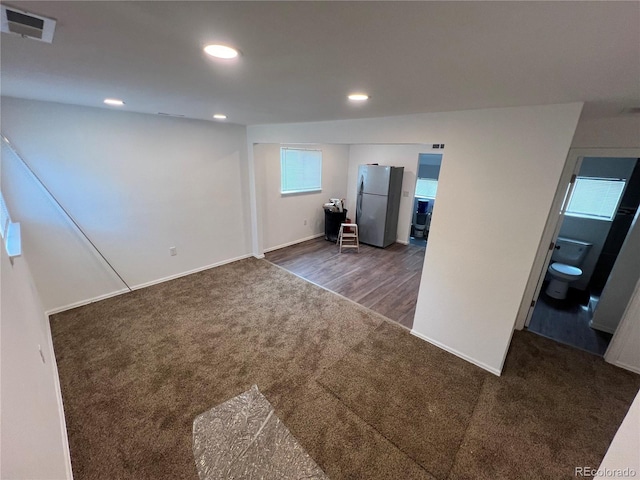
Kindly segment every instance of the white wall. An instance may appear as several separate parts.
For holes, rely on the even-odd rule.
[[[582,106],[577,104],[480,110],[371,119],[248,127],[248,141],[252,143],[283,143],[418,144],[445,143],[438,192],[438,204],[433,216],[414,323],[415,334],[495,373],[500,373],[509,346],[515,320]],[[257,241],[257,255],[263,246]],[[263,220],[256,214],[255,223]]]
[[[0,479],[68,479],[72,478],[70,460],[54,355],[51,346],[47,320],[24,257],[16,257],[11,264],[3,245],[1,248],[0,328],[1,334],[0,360],[2,401],[0,416],[1,431],[0,436]],[[42,359],[38,348],[42,348]]]
[[[622,316],[618,330],[612,341],[608,350],[605,355],[605,359],[609,362],[621,367],[635,372],[640,374],[640,348],[637,346],[640,345],[640,279],[636,284],[634,293],[632,293],[630,302]]]
[[[636,396],[631,406],[617,432],[601,464],[598,468],[598,472],[594,479],[606,479],[637,478],[640,472],[640,391]],[[618,469],[627,473],[622,473],[617,472]],[[631,474],[632,469],[635,473]]]
[[[2,131],[128,283],[137,287],[244,256],[250,252],[248,189],[246,155],[246,128],[239,126],[25,100],[2,97]],[[45,310],[55,310],[117,292],[122,286],[81,239],[15,159],[8,157],[2,181],[16,221],[22,221],[25,249]],[[178,256],[170,256],[168,249],[177,246]]]
[[[592,327],[611,333],[615,332],[633,292],[634,285],[640,280],[640,210],[638,210],[613,268],[596,309],[591,323]],[[636,338],[636,345],[640,346],[640,327]],[[640,373],[640,357],[639,357],[636,364]],[[640,312],[635,322],[640,326]],[[638,355],[640,355],[640,348],[636,348]]]
[[[402,194],[400,202],[397,232],[396,239],[404,244],[408,243],[412,218],[419,154],[432,151],[431,146],[421,145],[392,145],[370,144],[368,145],[352,145],[350,151],[348,180],[347,207],[351,212],[355,212],[355,208],[357,196],[358,169],[359,165],[371,163],[400,167],[404,167],[402,186]]]
[[[322,192],[282,195],[280,191],[281,187],[280,162],[280,146],[295,148],[297,145],[260,144],[253,147],[253,154],[255,165],[255,173],[258,180],[256,196],[263,220],[264,249],[268,251],[305,240],[324,233],[324,215],[323,204],[328,202],[330,198],[345,198],[347,190],[347,169],[349,162],[349,145],[305,145],[301,148],[322,150]]]
[[[572,143],[572,148],[629,148],[640,147],[640,115],[635,115],[628,114],[615,116],[599,118],[588,118],[580,117]]]

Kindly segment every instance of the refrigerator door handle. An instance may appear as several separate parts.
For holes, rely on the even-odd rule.
[[[364,187],[364,177],[362,176],[361,175],[358,191],[356,207],[356,225],[358,222],[359,218],[361,218],[362,212],[362,203]]]

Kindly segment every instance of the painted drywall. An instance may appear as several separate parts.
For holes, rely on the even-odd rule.
[[[640,392],[639,392],[626,415],[613,440],[600,466],[601,472],[594,478],[613,478],[634,477],[640,474],[640,457],[638,453],[640,449]],[[640,374],[640,324],[640,281],[638,281],[622,320],[619,331],[614,337],[610,346],[605,355],[607,361]],[[618,469],[633,469],[636,473],[623,475],[609,472]]]
[[[582,116],[578,123],[572,143],[572,148],[635,148],[640,147],[640,115],[626,114],[622,114],[614,116],[589,118]]]
[[[440,165],[420,165],[418,173],[418,178],[425,178],[438,179],[439,177]]]
[[[296,243],[324,233],[324,213],[323,206],[331,198],[346,198],[347,186],[347,175],[349,160],[349,145],[306,145],[297,147],[308,149],[317,149],[322,151],[322,192],[281,195],[280,147],[295,148],[297,145],[260,144],[253,147],[253,153],[256,175],[259,179],[257,195],[259,207],[263,218],[263,234],[265,251]]]
[[[4,479],[71,479],[71,467],[55,361],[51,346],[47,320],[24,256],[9,260],[3,245],[1,251],[0,323],[1,337],[0,359],[2,402],[0,413],[1,432],[0,437],[0,477]]]
[[[441,165],[442,161],[442,153],[432,154],[425,154],[419,154],[419,163],[418,178],[427,178],[438,179]],[[442,152],[444,150],[439,150]]]
[[[598,469],[594,479],[609,479],[632,478],[637,477],[640,473],[640,434],[640,391],[635,398],[606,453]]]
[[[633,292],[633,288],[640,278],[640,210],[638,210],[621,250],[597,305],[591,324],[593,328],[611,333],[615,332]],[[636,338],[635,345],[640,346],[640,334]],[[635,350],[640,354],[640,347]],[[635,322],[640,326],[640,321]],[[640,367],[640,357],[638,362]]]
[[[113,292],[127,292],[126,287],[71,221],[37,182],[11,149],[3,141],[2,146],[2,161],[3,165],[1,181],[2,189],[8,206],[15,220],[21,222],[23,250],[29,257],[34,256],[38,258],[37,266],[40,282],[36,282],[42,300],[47,310],[87,299],[95,299]]]
[[[274,143],[421,144],[446,143],[439,180],[438,204],[434,212],[418,298],[413,333],[495,373],[500,373],[510,341],[516,317],[567,155],[582,105],[582,103],[413,115],[399,117],[296,124],[251,126],[247,128],[248,141],[254,143]],[[256,214],[255,223],[263,220]],[[353,170],[350,160],[350,178]]]
[[[25,100],[2,97],[2,131],[126,281],[134,288],[247,255],[250,250],[249,190],[246,157],[246,128],[239,126]],[[123,287],[94,255],[83,246],[83,242],[42,193],[31,196],[39,188],[16,164],[3,173],[3,185],[8,188],[7,202],[13,207],[16,220],[23,222],[24,245],[45,310],[55,310],[116,292]],[[170,256],[169,247],[177,247],[177,256]]]
[[[431,146],[417,144],[397,145],[370,144],[351,145],[349,163],[347,204],[350,211],[354,211],[357,197],[358,167],[365,164],[374,163],[404,168],[402,184],[402,193],[398,215],[397,240],[404,243],[408,243],[413,213],[413,203],[417,174],[419,154],[431,151]]]
[[[601,252],[610,230],[612,222],[607,220],[585,218],[566,215],[560,228],[559,236],[589,242],[592,246],[581,267],[583,274],[579,279],[571,284],[572,288],[586,290]],[[582,177],[617,178],[628,181],[636,164],[636,158],[599,158],[589,157],[583,159],[578,175]]]
[[[620,323],[605,355],[605,361],[640,374],[640,340],[640,303],[640,280],[638,280],[634,290],[630,297],[630,300],[621,318]]]

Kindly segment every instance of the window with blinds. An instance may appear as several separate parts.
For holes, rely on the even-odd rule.
[[[6,239],[9,226],[11,221],[7,207],[4,198],[0,191],[0,227],[1,229],[0,234],[2,239]]]
[[[21,252],[21,243],[20,224],[12,222],[9,214],[8,209],[1,191],[0,192],[0,234],[7,252],[10,257],[20,256]]]
[[[591,177],[577,177],[574,188],[568,203],[568,206],[565,213],[571,216],[596,219],[611,221],[615,215],[618,206],[625,187],[625,181],[620,179],[595,178]]]
[[[281,194],[312,192],[319,192],[322,188],[322,151],[320,150],[281,148]]]
[[[438,184],[438,180],[434,179],[424,178],[418,178],[417,181],[415,195],[417,197],[423,197],[428,198],[435,199],[437,191]]]

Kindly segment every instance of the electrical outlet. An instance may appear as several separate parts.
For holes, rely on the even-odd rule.
[[[409,191],[403,191],[403,197],[409,197]]]
[[[171,256],[175,256],[177,255],[177,251],[176,247],[170,247],[169,250]]]
[[[303,223],[305,227],[307,224],[307,219],[306,220],[305,218]]]

